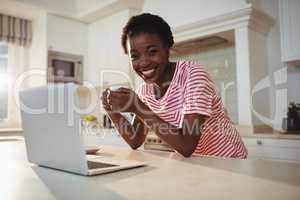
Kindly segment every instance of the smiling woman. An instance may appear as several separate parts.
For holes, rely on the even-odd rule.
[[[143,144],[150,129],[161,139],[168,144],[176,151],[186,157],[193,156],[217,156],[225,158],[247,158],[247,151],[238,133],[225,110],[220,96],[210,76],[202,65],[195,62],[182,60],[174,62],[169,62],[170,50],[174,42],[170,26],[159,16],[146,13],[131,18],[123,29],[122,42],[124,52],[130,56],[132,69],[144,80],[144,84],[140,88],[138,94],[131,90],[126,88],[121,88],[116,91],[105,90],[102,97],[103,105],[109,116],[122,137],[134,150]],[[121,114],[123,112],[133,112],[136,116],[132,123],[125,119]]]

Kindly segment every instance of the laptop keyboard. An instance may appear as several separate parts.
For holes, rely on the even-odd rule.
[[[95,169],[104,168],[118,166],[118,165],[109,164],[107,163],[95,162],[91,161],[87,161],[88,167],[88,169]]]

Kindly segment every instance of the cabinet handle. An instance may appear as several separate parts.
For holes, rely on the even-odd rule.
[[[264,143],[260,140],[257,140],[257,145],[262,145]]]

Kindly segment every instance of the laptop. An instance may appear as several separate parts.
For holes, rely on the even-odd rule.
[[[79,98],[76,90],[78,86],[74,84],[53,84],[51,85],[43,86],[25,90],[20,92],[20,106],[28,161],[41,166],[65,171],[88,176],[101,174],[139,167],[146,166],[144,162],[129,160],[117,160],[110,157],[100,156],[87,157],[84,145],[84,133],[82,133],[80,113],[76,112],[76,103],[78,106]]]

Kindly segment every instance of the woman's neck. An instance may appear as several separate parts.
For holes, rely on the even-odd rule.
[[[168,62],[168,66],[166,67],[164,72],[163,73],[161,81],[156,83],[156,86],[154,88],[154,92],[156,99],[160,99],[166,92],[170,85],[172,80],[175,73],[176,65],[176,63],[170,62]]]

